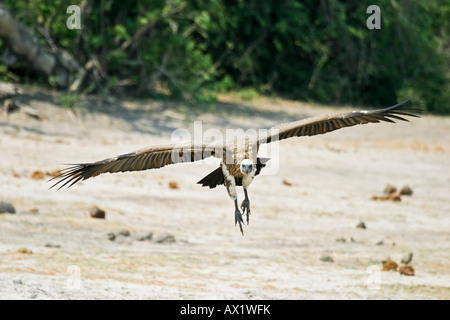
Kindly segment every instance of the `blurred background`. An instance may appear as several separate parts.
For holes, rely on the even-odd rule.
[[[26,1],[9,0],[0,2],[1,10],[9,9],[10,15],[32,33],[16,32],[14,41],[3,18],[0,34],[0,81],[30,83],[67,91],[73,95],[63,98],[63,104],[72,105],[75,94],[90,94],[153,97],[174,97],[196,102],[202,101],[215,102],[219,93],[234,91],[246,99],[263,94],[330,104],[389,105],[417,93],[416,101],[430,112],[443,114],[450,113],[450,21],[450,2],[446,0],[421,1],[417,0],[345,1],[315,0],[293,1],[226,1],[222,0],[202,1],[169,0],[93,1],[70,1],[56,0]],[[56,68],[44,71],[30,52],[35,52],[37,45],[44,52],[54,56]],[[366,23],[371,14],[365,11],[372,3],[380,7],[381,29],[368,30]],[[70,4],[80,7],[81,29],[69,29],[67,24],[74,12],[65,12]],[[19,51],[15,42],[28,47],[27,54]]]

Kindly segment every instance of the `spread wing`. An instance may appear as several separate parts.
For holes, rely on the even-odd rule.
[[[406,121],[410,121],[405,117],[420,117],[410,112],[420,111],[420,109],[411,108],[407,108],[403,105],[412,98],[409,99],[393,106],[377,110],[363,111],[354,111],[346,113],[336,114],[331,114],[323,116],[309,118],[295,122],[287,123],[271,128],[265,136],[259,137],[259,143],[269,143],[273,141],[286,139],[291,137],[310,136],[322,134],[346,127],[350,127],[355,125],[371,123],[388,122],[395,123],[395,120]]]
[[[59,186],[58,190],[67,185],[68,188],[77,182],[91,178],[104,173],[111,173],[131,171],[140,171],[150,169],[157,169],[171,164],[191,162],[201,160],[212,156],[223,157],[223,146],[195,144],[187,144],[183,145],[177,144],[161,146],[147,148],[95,162],[89,163],[75,164],[61,170],[61,174],[49,180],[59,180],[49,188]]]

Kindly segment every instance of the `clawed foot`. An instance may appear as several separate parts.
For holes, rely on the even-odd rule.
[[[249,215],[251,214],[250,209],[250,201],[247,199],[246,199],[242,202],[241,206],[242,214],[246,213],[247,223],[248,225],[249,223]]]
[[[243,235],[244,235],[243,230],[242,224],[243,222],[242,215],[240,211],[236,207],[235,214],[235,227],[238,222],[239,224],[240,230],[242,234]]]

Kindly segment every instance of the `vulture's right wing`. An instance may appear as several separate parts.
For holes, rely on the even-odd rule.
[[[59,186],[58,190],[67,185],[68,188],[77,182],[91,178],[104,173],[111,173],[131,171],[137,171],[160,168],[171,164],[191,162],[201,160],[212,156],[223,157],[223,147],[212,145],[197,145],[196,143],[183,145],[177,144],[145,148],[137,151],[90,163],[75,164],[61,170],[61,174],[49,180],[60,179],[49,188]]]

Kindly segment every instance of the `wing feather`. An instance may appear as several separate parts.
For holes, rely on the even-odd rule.
[[[76,183],[99,175],[105,173],[111,173],[131,171],[140,171],[150,169],[156,169],[172,164],[197,161],[215,155],[219,156],[224,153],[215,151],[223,150],[223,146],[203,145],[190,144],[188,145],[178,145],[174,145],[146,148],[133,152],[91,163],[87,163],[75,164],[61,170],[61,174],[48,181],[57,180],[50,188],[58,186],[58,190],[65,186],[70,187]]]
[[[310,136],[327,133],[336,130],[361,124],[386,122],[393,123],[397,121],[410,121],[405,117],[419,117],[415,112],[420,112],[422,109],[412,108],[407,108],[403,105],[412,98],[390,107],[368,111],[355,111],[337,114],[330,114],[323,116],[309,118],[289,123],[285,123],[270,129],[267,135],[258,137],[258,143],[269,143],[273,141],[286,139],[291,137]]]

